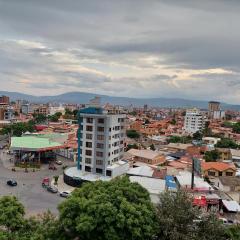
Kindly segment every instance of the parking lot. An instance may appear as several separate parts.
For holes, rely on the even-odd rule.
[[[48,169],[48,165],[43,166],[43,168],[39,171],[34,172],[30,171],[27,174],[23,171],[18,171],[14,172],[7,168],[6,167],[6,162],[3,161],[10,161],[6,158],[9,158],[6,153],[0,150],[0,196],[9,195],[14,195],[24,204],[27,214],[30,215],[41,213],[49,209],[49,210],[55,214],[57,214],[57,207],[60,202],[64,200],[58,194],[54,194],[47,191],[41,185],[43,177],[47,177],[51,178],[56,175],[60,175],[63,173],[62,166],[55,165],[58,169],[54,171]],[[6,183],[8,179],[13,179],[17,181],[18,185],[15,187],[8,186]],[[61,161],[64,161],[64,165],[73,165],[72,161],[64,160],[61,157]]]

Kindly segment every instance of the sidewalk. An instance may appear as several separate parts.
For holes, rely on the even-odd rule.
[[[75,188],[68,185],[64,183],[63,179],[63,175],[60,175],[58,180],[58,184],[56,185],[54,185],[54,178],[52,178],[51,183],[51,185],[56,187],[57,188],[59,192],[67,191],[72,192]]]
[[[6,150],[2,150],[1,152],[0,150],[0,158],[4,168],[9,169],[7,170],[12,170],[14,167],[17,172],[25,172],[25,168],[18,167],[17,168],[14,164],[13,160],[9,161],[15,157],[13,155],[9,155]],[[28,168],[29,173],[30,172],[34,172],[33,171],[33,168]],[[35,168],[34,170],[37,171],[38,171],[42,169],[37,169]]]

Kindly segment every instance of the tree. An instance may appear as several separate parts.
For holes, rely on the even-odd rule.
[[[49,121],[54,122],[58,122],[59,118],[63,115],[62,114],[61,112],[56,112],[55,114],[48,116]]]
[[[127,133],[127,137],[132,138],[139,138],[140,136],[140,134],[135,130],[127,130],[126,135]]]
[[[232,128],[234,133],[240,133],[240,122],[237,122],[239,123],[234,124]]]
[[[198,132],[193,133],[193,139],[196,140],[202,140],[203,135],[200,131],[196,131]]]
[[[204,157],[205,161],[208,162],[215,162],[220,158],[220,154],[218,150],[213,150],[211,151],[206,151]]]
[[[224,121],[221,125],[222,127],[231,128],[233,127],[233,124],[232,123],[228,121]]]
[[[77,117],[79,111],[80,110],[77,109],[73,110],[73,114],[76,119]]]
[[[122,240],[150,240],[155,235],[156,225],[156,217],[154,208],[150,200],[148,192],[136,183],[131,183],[127,177],[115,179],[109,182],[98,181],[94,183],[86,183],[79,189],[75,190],[70,198],[60,204],[59,208],[60,214],[59,220],[60,220],[62,228],[59,235],[62,239],[107,240],[105,239]]]
[[[233,226],[229,226],[226,230],[227,239],[235,240],[239,240],[240,238],[240,225],[231,225]]]
[[[170,136],[169,140],[167,141],[170,143],[191,143],[192,141],[192,137],[190,136],[181,136],[183,137],[179,136]]]
[[[145,124],[150,124],[150,123],[149,119],[146,119],[144,124],[147,125]]]
[[[170,192],[166,192],[160,195],[160,203],[157,207],[158,225],[158,240],[199,240],[199,239],[210,240],[215,239],[224,240],[224,230],[222,225],[217,221],[216,217],[210,214],[208,217],[203,217],[199,219],[200,214],[200,210],[194,207],[192,203],[192,199],[186,192],[182,191],[178,191],[174,193]]]
[[[175,125],[176,125],[177,122],[175,118],[173,118],[170,122],[170,124]]]
[[[24,216],[25,213],[23,205],[18,201],[16,197],[12,196],[5,196],[0,198],[0,240],[50,240],[59,239],[57,236],[59,223],[55,217],[49,212],[47,212],[35,218],[32,217],[27,219]]]
[[[24,208],[22,204],[18,202],[17,198],[14,196],[5,196],[0,198],[0,228],[5,228],[8,230],[6,231],[12,232],[16,231],[20,229],[24,222],[24,218],[23,217],[25,213]]]
[[[138,149],[138,145],[134,143],[135,144],[128,144],[126,150],[127,151],[131,149]]]
[[[23,122],[16,123],[9,125],[3,127],[1,131],[1,134],[5,135],[10,134],[14,136],[18,136],[18,137],[22,136],[23,133],[28,132],[26,131],[33,132],[34,130],[34,126],[32,122],[30,121],[27,123],[21,123]]]
[[[155,151],[156,149],[153,143],[152,145],[151,143],[150,148],[151,150]]]
[[[47,117],[43,114],[33,114],[34,120],[36,124],[44,123],[47,119]]]
[[[54,185],[57,185],[58,184],[59,176],[55,175],[57,176],[52,177],[54,178]]]
[[[66,108],[65,111],[65,115],[73,115],[73,113],[70,109]]]
[[[222,148],[230,148],[235,149],[239,147],[237,143],[231,139],[227,138],[224,138],[222,139],[215,144],[215,147]]]

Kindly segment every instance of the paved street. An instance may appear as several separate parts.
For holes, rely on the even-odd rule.
[[[57,206],[60,202],[64,200],[63,198],[59,197],[59,195],[48,192],[42,188],[41,184],[43,177],[48,177],[52,178],[55,175],[61,175],[63,171],[61,166],[55,166],[58,168],[56,171],[48,170],[47,165],[43,166],[42,170],[35,172],[30,172],[26,173],[22,171],[13,172],[5,167],[3,163],[9,156],[0,149],[0,196],[7,195],[13,195],[17,196],[19,200],[23,203],[26,209],[26,213],[29,215],[40,213],[48,209],[57,215]],[[18,187],[11,187],[6,184],[6,180],[13,179],[18,182]],[[65,160],[64,163],[66,165],[73,165],[73,163]]]

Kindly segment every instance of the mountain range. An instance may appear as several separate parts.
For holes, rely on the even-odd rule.
[[[157,98],[143,98],[121,97],[109,96],[105,95],[89,93],[81,92],[70,92],[58,95],[52,96],[37,96],[25,94],[17,92],[0,91],[0,95],[4,95],[9,96],[11,101],[20,100],[25,100],[34,103],[49,103],[47,102],[56,103],[71,103],[75,104],[84,103],[88,103],[90,99],[93,99],[96,95],[100,97],[103,104],[108,103],[118,105],[128,106],[132,104],[134,106],[142,106],[146,104],[153,107],[164,107],[183,108],[187,108],[196,107],[204,109],[208,109],[208,101],[199,100],[195,100],[176,98],[165,98],[161,97]],[[225,103],[221,103],[222,110],[223,109],[240,110],[240,105],[234,105]]]

